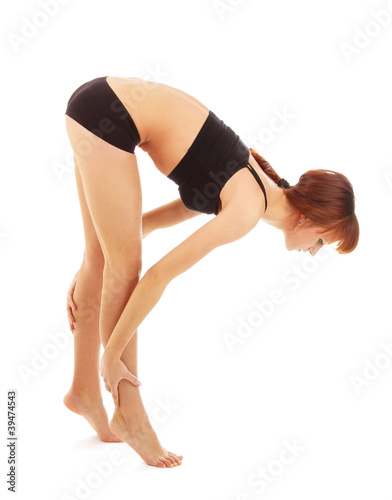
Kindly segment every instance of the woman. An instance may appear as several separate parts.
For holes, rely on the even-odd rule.
[[[87,418],[103,441],[126,441],[150,466],[171,467],[181,464],[182,456],[167,451],[160,443],[150,424],[141,400],[137,375],[137,328],[157,303],[171,280],[191,267],[215,248],[241,238],[254,228],[260,219],[284,232],[286,248],[316,254],[322,245],[339,241],[338,252],[347,253],[355,249],[359,236],[352,185],[344,175],[328,170],[310,170],[303,175],[295,186],[289,186],[256,151],[247,148],[237,134],[204,105],[193,97],[173,87],[136,78],[100,77],[81,85],[70,97],[66,112],[66,129],[74,152],[76,180],[84,227],[85,249],[82,265],[71,285],[67,298],[67,310],[74,336],[75,363],[72,387],[64,399],[65,406]],[[200,213],[215,214],[213,218],[158,261],[140,278],[142,263],[142,238],[155,229],[168,227],[195,216]],[[180,198],[142,215],[142,196],[135,150],[136,145],[147,152],[160,172],[178,185]],[[101,402],[99,369],[104,380],[106,389],[111,392],[116,408],[110,424]],[[100,340],[105,349],[99,366]]]

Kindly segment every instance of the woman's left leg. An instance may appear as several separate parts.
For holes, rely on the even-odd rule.
[[[77,308],[73,313],[75,320],[75,328],[73,332],[74,340],[74,371],[72,384],[70,389],[63,400],[68,409],[83,416],[95,430],[102,441],[121,442],[119,438],[111,432],[106,411],[102,403],[102,399],[99,366],[101,344],[99,330],[99,322],[104,264],[104,256],[91,219],[86,202],[78,165],[75,159],[75,175],[83,222],[85,241],[85,252],[73,295],[73,299]]]

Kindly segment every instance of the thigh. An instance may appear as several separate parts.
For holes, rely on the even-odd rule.
[[[88,207],[84,191],[80,170],[74,152],[75,177],[77,189],[81,211],[83,224],[85,243],[85,248],[84,257],[88,264],[101,267],[103,268],[104,264],[104,256],[100,242]]]
[[[126,264],[128,268],[141,270],[142,224],[142,197],[141,186],[137,162],[135,154],[121,150],[97,137],[67,115],[67,131],[76,159],[81,177],[86,204],[91,215],[91,219],[103,252],[106,263],[113,266]]]

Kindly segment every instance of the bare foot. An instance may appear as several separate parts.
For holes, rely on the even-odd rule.
[[[161,445],[155,432],[150,423],[146,414],[129,424],[121,413],[121,409],[116,409],[109,425],[112,432],[119,437],[134,449],[139,455],[148,465],[160,467],[174,467],[182,463],[183,456],[169,452]]]
[[[86,397],[77,393],[71,389],[65,396],[63,399],[65,406],[70,410],[84,417],[97,433],[99,438],[104,442],[122,442],[122,439],[113,434],[109,427],[108,417],[105,409],[100,400],[98,401],[94,400],[90,397]]]

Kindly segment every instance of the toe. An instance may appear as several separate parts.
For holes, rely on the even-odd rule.
[[[168,453],[166,457],[164,458],[166,458],[170,461],[173,466],[176,466],[177,464],[177,462],[173,456],[172,456]]]
[[[166,465],[160,460],[158,460],[156,466],[162,468],[166,468]]]
[[[175,454],[169,452],[169,456],[173,459],[174,459],[175,463],[178,465],[182,464],[181,463],[181,460],[178,458],[177,457]]]
[[[167,457],[161,457],[163,458],[158,459],[166,465],[166,467],[171,467],[173,466],[171,461],[166,458]]]

